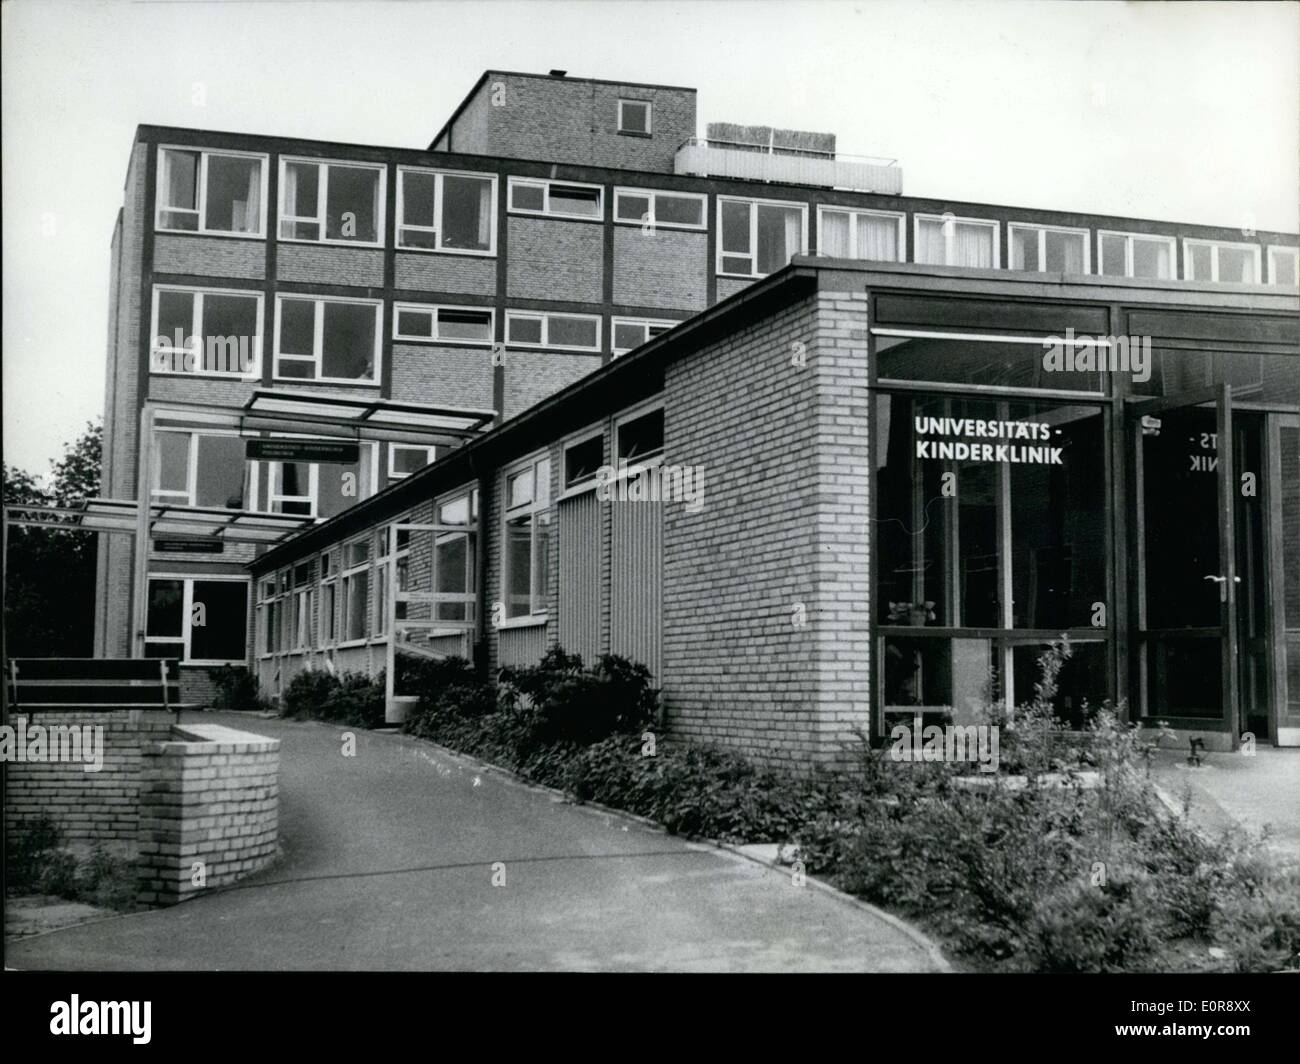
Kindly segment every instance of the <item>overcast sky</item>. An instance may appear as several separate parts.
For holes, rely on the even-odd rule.
[[[1300,228],[1300,4],[961,2],[789,0],[574,2],[256,2],[3,0],[3,313],[4,461],[39,473],[103,406],[110,238],[135,125],[151,123],[423,148],[486,67],[697,86],[700,124],[721,120],[837,133],[840,151],[899,158],[907,193],[1292,232]]]

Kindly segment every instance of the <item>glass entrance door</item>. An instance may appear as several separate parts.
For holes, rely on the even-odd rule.
[[[1129,412],[1135,460],[1136,513],[1133,568],[1136,579],[1136,696],[1142,719],[1166,721],[1176,728],[1226,732],[1238,735],[1241,711],[1237,632],[1240,577],[1236,569],[1234,513],[1235,483],[1230,388],[1222,387],[1133,404]]]

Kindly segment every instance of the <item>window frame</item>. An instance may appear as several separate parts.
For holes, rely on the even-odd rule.
[[[1280,282],[1276,279],[1276,272],[1274,264],[1274,252],[1284,253],[1290,257],[1294,264],[1294,272],[1298,282],[1300,282],[1300,247],[1285,245],[1270,244],[1267,248],[1268,278],[1267,284],[1280,286]]]
[[[436,445],[425,445],[413,444],[390,441],[388,449],[387,476],[389,480],[402,480],[416,474],[395,472],[393,458],[397,450],[422,450],[426,452],[426,467],[436,459]]]
[[[854,261],[891,261],[906,263],[908,259],[906,212],[900,212],[844,206],[833,204],[818,204],[816,221],[818,254],[823,256],[823,214],[831,212],[846,213],[851,216],[864,215],[879,218],[891,218],[896,221],[898,232],[898,254],[895,260],[874,260],[862,258],[856,254],[857,246],[857,225],[850,223],[850,245],[854,252],[850,257]]]
[[[606,193],[605,186],[586,182],[509,175],[507,189],[507,213],[512,214],[601,223],[605,222]],[[551,188],[555,185],[596,190],[598,210],[596,214],[581,214],[551,209]],[[522,186],[540,186],[543,191],[543,208],[539,210],[514,206],[514,189]]]
[[[657,338],[648,335],[649,328],[662,326],[668,331],[680,324],[680,320],[657,319],[632,316],[612,316],[610,323],[610,344],[612,357],[618,357],[636,349],[653,339]],[[619,348],[616,342],[617,330],[620,325],[643,325],[647,327],[647,338],[633,348]]]
[[[605,438],[608,427],[604,420],[564,438],[560,443],[560,451],[558,479],[560,493],[556,501],[561,501],[571,496],[596,488],[597,478],[595,472],[571,483],[567,479],[567,456],[569,451],[599,437],[602,442],[602,462],[605,454]]]
[[[498,628],[522,627],[546,623],[548,616],[547,603],[537,603],[537,582],[539,571],[538,542],[537,530],[541,523],[550,524],[549,516],[554,500],[551,496],[551,451],[546,448],[501,468],[500,528],[501,541],[500,562],[500,586],[505,615],[499,623]],[[527,612],[511,617],[509,613],[510,557],[508,530],[510,522],[526,516],[530,518],[529,607]],[[511,478],[525,471],[530,471],[533,478],[532,498],[527,502],[511,507],[509,503],[509,489]],[[546,496],[544,501],[538,501],[538,467],[547,462]],[[552,591],[548,572],[546,576],[547,595]],[[549,550],[546,562],[549,566]]]
[[[504,343],[506,347],[576,351],[600,353],[603,349],[603,315],[597,315],[559,311],[531,311],[506,309],[505,314],[505,336]],[[553,343],[549,342],[550,328],[551,317],[565,317],[596,321],[596,338],[593,346],[583,346]],[[510,330],[511,322],[516,319],[540,319],[542,323],[542,338],[540,342],[510,340]]]
[[[158,233],[191,236],[210,236],[254,240],[265,240],[267,236],[270,157],[268,153],[229,149],[216,149],[170,143],[158,145],[155,153],[156,177],[154,231]],[[213,155],[260,159],[261,168],[259,228],[255,234],[206,228],[208,158]],[[193,230],[175,229],[164,225],[161,218],[164,212],[188,212],[187,208],[173,208],[165,205],[166,192],[164,154],[168,151],[197,153],[200,157],[196,193],[196,207],[193,212],[197,215],[198,228]]]
[[[1091,234],[1088,228],[1072,227],[1025,222],[1007,222],[1007,269],[1019,272],[1049,272],[1044,270],[1030,271],[1022,267],[1017,267],[1014,262],[1014,234],[1019,230],[1038,232],[1038,255],[1040,263],[1046,263],[1046,235],[1050,232],[1079,236],[1083,237],[1083,262],[1085,275],[1091,275]]]
[[[333,548],[321,553],[317,560],[318,586],[320,593],[318,601],[317,622],[318,627],[317,645],[321,650],[336,645],[338,632],[339,570],[338,559]],[[327,597],[331,600],[328,613],[325,607]]]
[[[616,129],[619,134],[650,138],[653,134],[653,101],[619,97],[617,103],[617,122]],[[645,130],[627,129],[624,124],[624,107],[628,104],[645,107]]]
[[[755,280],[772,275],[757,273],[758,241],[758,207],[762,205],[798,209],[801,217],[801,248],[793,254],[807,255],[809,246],[809,205],[805,202],[720,194],[716,198],[716,228],[717,233],[715,263],[716,276]],[[749,205],[749,236],[750,252],[728,252],[724,249],[722,216],[724,203],[740,203]],[[752,264],[751,273],[739,273],[723,269],[723,258],[748,257]]]
[[[265,339],[265,296],[261,290],[170,284],[154,284],[152,288],[149,351],[149,373],[153,375],[187,378],[209,378],[257,381],[261,380]],[[241,297],[255,300],[257,329],[253,365],[247,373],[198,369],[192,371],[158,368],[154,360],[160,355],[183,359],[186,352],[171,345],[162,346],[157,343],[159,337],[158,324],[161,296],[165,292],[182,292],[193,296],[190,337],[198,337],[203,344],[198,360],[200,367],[206,350],[206,337],[202,335],[203,299],[204,295]]]
[[[1213,283],[1244,283],[1263,284],[1261,249],[1258,244],[1216,240],[1202,238],[1184,237],[1182,241],[1183,263],[1183,280],[1206,281]],[[1230,282],[1222,281],[1219,276],[1219,252],[1220,248],[1251,252],[1253,259],[1254,272],[1256,280],[1252,282]],[[1191,250],[1195,248],[1208,248],[1210,252],[1210,278],[1193,277]]]
[[[966,216],[957,216],[950,213],[938,214],[917,212],[913,214],[913,227],[912,232],[913,246],[912,253],[914,262],[919,265],[940,266],[964,269],[986,268],[991,269],[1002,269],[1000,250],[1001,238],[1001,221],[994,219]],[[954,262],[956,246],[955,229],[956,225],[974,225],[990,229],[992,233],[992,265],[988,267],[976,267],[962,266]],[[944,223],[945,261],[940,264],[915,262],[916,249],[920,247],[919,231],[921,222],[936,222]]]
[[[286,511],[273,509],[276,503],[291,502],[309,502],[310,513],[303,515],[290,515],[308,517],[314,521],[328,520],[320,515],[320,470],[322,465],[333,466],[338,463],[304,462],[288,463],[309,465],[309,496],[289,495],[274,491],[281,468],[285,462],[269,459],[251,460],[253,468],[250,490],[255,507],[259,502],[261,467],[265,465],[267,478],[266,511],[254,509],[253,512],[277,514]],[[359,494],[354,505],[378,493],[379,457],[379,440],[357,440],[360,451],[357,467],[368,466],[369,494]],[[273,438],[290,438],[308,440],[337,440],[337,437],[322,437],[274,432]]]
[[[161,504],[197,507],[198,484],[199,440],[204,437],[240,438],[240,430],[215,427],[198,428],[155,426],[151,450],[153,463],[149,472],[150,496]],[[161,454],[157,438],[164,434],[188,437],[186,464],[187,491],[183,492],[157,487],[161,472],[159,465]],[[234,512],[255,512],[257,486],[256,461],[244,458],[244,483],[245,503],[251,503]],[[177,497],[184,495],[184,501],[179,501]]]
[[[487,258],[497,256],[497,229],[499,182],[498,174],[406,165],[398,165],[396,169],[396,198],[394,232],[394,246],[396,251],[438,254],[464,255]],[[442,215],[444,179],[448,176],[491,181],[490,219],[488,249],[450,248],[442,246],[444,228]],[[431,227],[404,222],[404,175],[408,173],[430,175],[435,178],[434,203],[435,225]],[[412,246],[402,243],[402,233],[406,229],[436,233],[438,246],[434,248]]]
[[[1178,278],[1177,261],[1178,244],[1175,236],[1139,232],[1098,229],[1096,233],[1096,276],[1120,276],[1137,280],[1174,280]],[[1163,241],[1168,245],[1170,256],[1170,275],[1166,278],[1137,278],[1133,271],[1134,258],[1133,243],[1135,238],[1154,242]],[[1125,237],[1125,273],[1121,275],[1109,274],[1104,273],[1104,257],[1103,240],[1108,237]]]
[[[480,346],[491,347],[494,342],[496,321],[495,307],[423,303],[408,301],[394,301],[393,308],[392,340],[408,343],[427,343]],[[443,338],[438,333],[438,313],[443,310],[464,311],[487,314],[489,338],[483,340],[458,337]],[[404,311],[421,313],[430,312],[434,334],[430,336],[417,336],[399,333],[400,314]]]
[[[181,581],[183,585],[182,616],[182,633],[180,637],[151,637],[147,634],[148,624],[148,611],[146,605],[144,641],[146,645],[175,645],[181,647],[180,662],[185,665],[211,666],[248,664],[250,652],[249,635],[250,607],[255,594],[260,594],[250,575],[223,573],[190,573],[150,570],[146,582],[146,604],[149,594],[148,585],[156,580]],[[244,656],[236,659],[200,659],[191,657],[194,583],[199,582],[219,582],[243,583],[247,589],[245,597],[244,640]],[[257,601],[256,606],[268,605],[278,599],[280,595],[274,595],[264,601]]]
[[[308,156],[280,155],[278,161],[278,188],[277,193],[276,242],[310,245],[325,245],[349,247],[382,248],[386,247],[386,185],[388,164],[346,159],[326,158]],[[373,170],[378,174],[376,225],[377,240],[370,241],[330,238],[326,236],[328,221],[328,176],[330,166]],[[317,211],[316,216],[290,215],[285,212],[284,198],[287,187],[286,168],[288,164],[313,164],[317,166]],[[320,225],[320,235],[317,239],[283,236],[282,226],[285,221]]]
[[[665,409],[665,398],[659,396],[620,411],[612,417],[611,434],[611,459],[620,476],[633,475],[642,470],[655,467],[663,462],[666,451],[666,439],[658,451],[626,461],[620,457],[619,434],[624,426],[656,411]]]
[[[373,387],[381,387],[383,368],[383,300],[363,298],[290,292],[277,292],[275,298],[275,330],[272,369],[272,380],[303,384],[318,383]],[[368,378],[348,378],[326,377],[319,374],[323,365],[325,303],[354,304],[371,306],[375,309],[374,340],[372,376]],[[284,321],[283,305],[286,300],[311,301],[315,306],[314,317],[313,354],[309,356],[292,353],[281,353],[282,334]],[[293,362],[309,362],[317,369],[317,375],[313,377],[294,377],[281,375],[280,368],[281,359]]]
[[[615,225],[634,226],[643,226],[648,225],[653,229],[662,228],[689,231],[708,231],[708,194],[654,188],[639,188],[631,186],[616,186],[613,191],[614,206],[613,211],[613,221]],[[656,201],[658,196],[667,196],[695,200],[700,206],[700,223],[665,222],[659,221]],[[650,202],[649,221],[641,216],[634,218],[624,218],[619,216],[619,205],[622,200],[629,197],[648,198]]]
[[[334,645],[339,648],[365,645],[371,640],[373,628],[371,615],[374,597],[370,594],[375,558],[373,532],[367,532],[362,535],[346,540],[341,546],[340,563],[338,569],[338,580],[341,591],[339,608],[340,618],[337,634],[340,638]],[[351,637],[348,630],[351,597],[354,592],[356,576],[366,572],[366,603],[362,611],[365,632],[359,637]],[[363,561],[349,565],[352,546],[363,542],[367,544],[367,554]]]

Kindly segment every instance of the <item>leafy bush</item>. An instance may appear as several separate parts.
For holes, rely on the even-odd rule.
[[[1141,876],[1110,877],[1102,886],[1077,879],[1060,887],[1037,901],[1026,934],[1025,965],[1035,972],[1114,972],[1142,970],[1159,946],[1161,928],[1152,885]]]
[[[282,695],[282,715],[298,719],[311,718],[355,727],[372,728],[381,727],[385,722],[386,686],[382,673],[373,680],[362,674],[347,672],[336,674],[323,670],[306,670],[296,675],[286,687]]]
[[[333,674],[324,670],[306,670],[297,674],[285,687],[281,695],[281,715],[292,718],[302,718],[315,717],[325,720],[323,708],[330,696],[339,685],[339,679]]]
[[[469,662],[459,656],[435,660],[413,659],[406,661],[403,667],[405,677],[404,690],[415,691],[419,700],[412,716],[417,717],[429,713],[438,713],[467,718],[481,717],[494,711],[498,705],[493,687],[480,679]]]
[[[86,861],[80,863],[75,855],[64,848],[63,834],[50,817],[38,816],[8,836],[6,891],[12,895],[43,894],[81,901],[98,906],[122,910],[134,908],[137,885],[134,864],[96,845]]]
[[[264,710],[268,708],[267,700],[262,696],[256,677],[246,668],[227,665],[223,665],[208,669],[208,674],[217,691],[212,704],[212,709],[220,709],[241,711]]]

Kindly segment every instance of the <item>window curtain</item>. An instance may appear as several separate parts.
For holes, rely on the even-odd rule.
[[[1162,279],[1171,279],[1173,275],[1171,256],[1171,248],[1167,243],[1161,242],[1156,245],[1156,260],[1157,278]]]
[[[859,215],[857,219],[857,257],[864,260],[893,262],[898,260],[898,222],[891,218],[881,218],[868,215]]]
[[[299,170],[295,164],[291,164],[285,167],[285,178],[283,194],[284,214],[291,217],[298,217],[298,202]]]
[[[784,240],[785,252],[778,266],[783,266],[789,262],[790,258],[802,251],[802,235],[801,212],[794,210],[787,210],[784,216]]]
[[[1084,263],[1085,239],[1081,237],[1067,237],[1062,238],[1061,242],[1062,262],[1062,272],[1069,274],[1083,274],[1085,270]],[[1050,233],[1046,239],[1051,240]]]
[[[248,194],[244,204],[243,231],[253,233],[258,231],[260,219],[261,164],[251,167],[249,174]]]
[[[918,227],[915,254],[915,261],[922,264],[943,265],[946,261],[946,246],[944,224],[936,220],[921,220]]]
[[[487,249],[490,245],[491,223],[491,199],[492,187],[491,183],[485,181],[480,184],[478,226],[478,243],[482,249]]]
[[[822,223],[820,253],[829,257],[846,258],[851,257],[850,240],[850,215],[840,212],[825,212],[822,216]]]
[[[953,264],[964,267],[991,268],[993,264],[993,244],[992,229],[982,226],[955,224],[954,229],[954,253]]]

